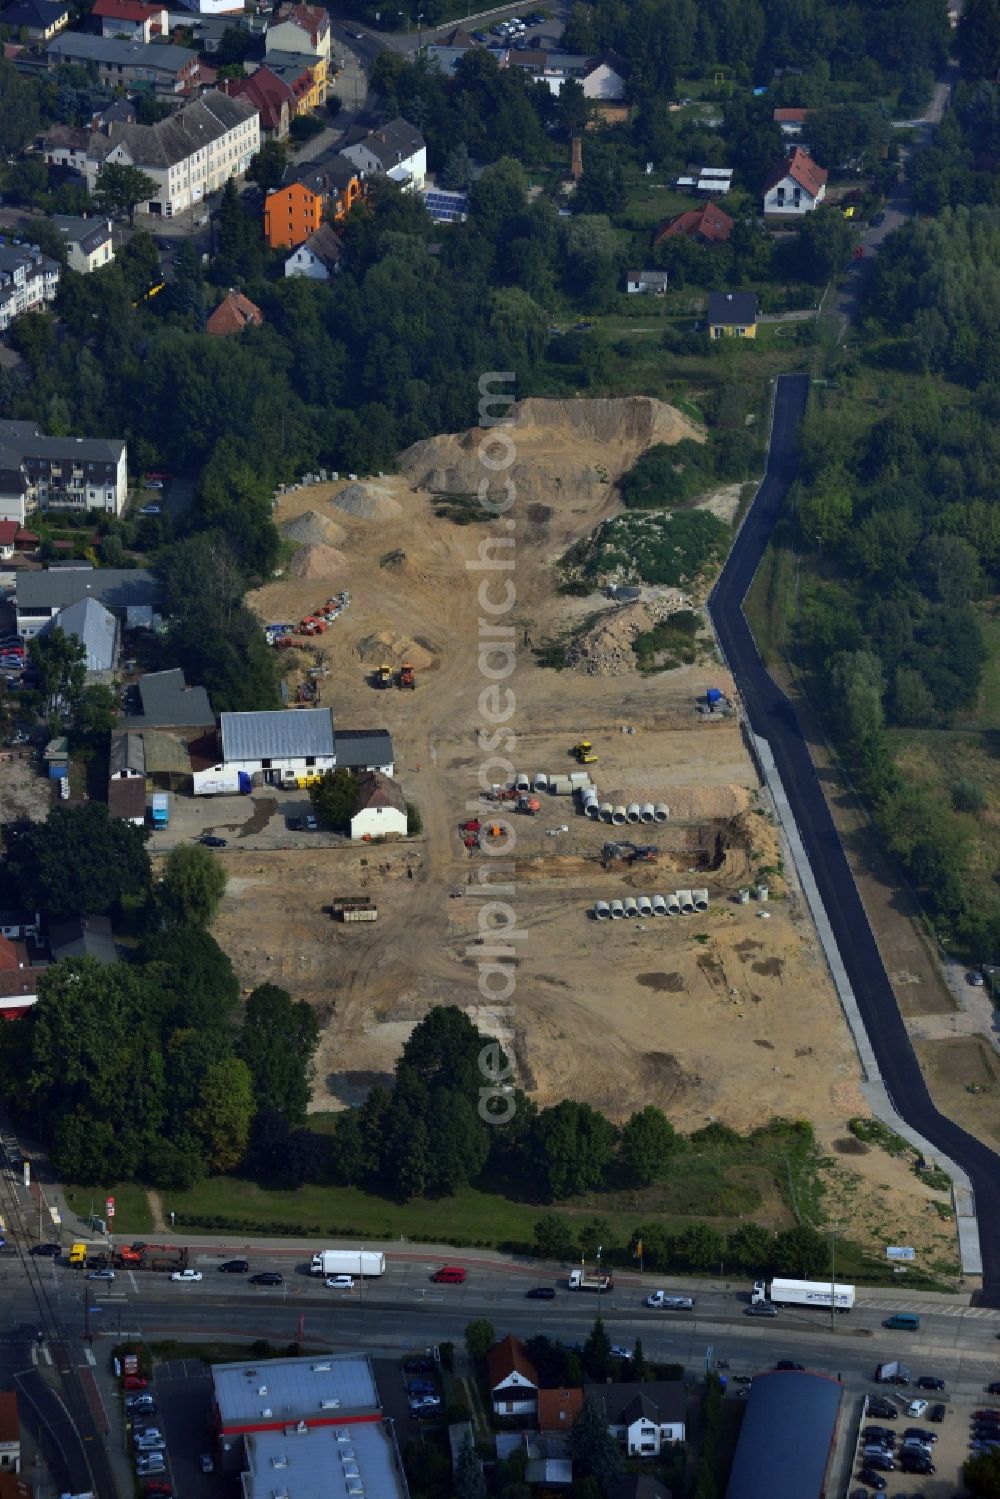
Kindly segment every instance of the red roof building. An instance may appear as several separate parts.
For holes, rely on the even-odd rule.
[[[707,201],[700,208],[687,211],[659,226],[654,234],[654,245],[658,245],[666,239],[682,237],[692,239],[706,245],[727,242],[734,227],[734,219],[713,202]]]
[[[261,310],[241,292],[231,290],[207,320],[206,331],[210,335],[220,337],[232,336],[241,332],[248,326],[259,327],[263,321]]]
[[[582,1408],[584,1395],[582,1388],[560,1388],[538,1390],[537,1407],[538,1428],[541,1433],[568,1432],[571,1428],[576,1417]]]
[[[142,0],[95,0],[92,14],[101,20],[101,36],[139,38],[148,43],[154,36],[167,35],[169,23],[166,9],[160,5],[142,3]]]
[[[539,1377],[521,1339],[508,1335],[492,1347],[487,1354],[487,1372],[493,1399],[494,1413],[500,1415],[514,1415],[535,1414]]]
[[[764,214],[799,216],[816,208],[825,196],[828,175],[827,170],[821,167],[801,147],[795,147],[788,157],[776,165],[765,184],[764,191]]]
[[[264,64],[253,73],[244,77],[224,79],[222,86],[224,92],[232,97],[242,97],[256,107],[260,116],[261,130],[280,140],[288,136],[290,125],[296,114],[298,99],[311,85],[311,78],[306,70],[304,89],[298,89],[279,77]]]

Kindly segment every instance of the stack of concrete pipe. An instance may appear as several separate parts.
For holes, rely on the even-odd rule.
[[[622,899],[596,900],[593,909],[594,920],[609,920],[684,915],[707,912],[709,905],[709,893],[707,889],[694,889],[674,892],[666,895],[658,894],[637,897],[627,896]]]

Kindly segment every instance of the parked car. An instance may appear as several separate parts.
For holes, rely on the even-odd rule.
[[[141,1430],[135,1434],[134,1441],[137,1448],[153,1448],[165,1446],[165,1439],[161,1431],[155,1427],[149,1427]]]
[[[916,1387],[923,1390],[939,1391],[945,1389],[945,1379],[936,1376],[922,1375],[916,1380]]]
[[[435,1385],[430,1379],[420,1378],[415,1378],[407,1381],[407,1393],[412,1397],[420,1397],[426,1395],[437,1395],[437,1390]]]
[[[305,830],[305,820],[300,817],[291,817],[286,820],[286,827],[288,831],[299,832]]]
[[[877,1426],[868,1426],[863,1429],[862,1436],[865,1441],[876,1441],[881,1440],[890,1446],[894,1445],[896,1438],[895,1433],[890,1429]]]
[[[166,1471],[166,1462],[164,1452],[160,1451],[149,1453],[141,1453],[136,1457],[135,1464],[136,1471],[139,1476],[162,1473]]]
[[[219,848],[227,846],[227,840],[223,838],[213,835],[203,834],[198,841],[203,845],[208,847]]]
[[[162,480],[148,478],[145,482],[145,487],[150,490],[161,490],[165,487]]]
[[[223,1273],[230,1273],[243,1274],[249,1272],[249,1263],[244,1259],[233,1259],[224,1262],[218,1266],[219,1271]]]
[[[919,1418],[924,1415],[928,1407],[928,1403],[926,1400],[918,1399],[910,1402],[907,1408],[907,1415],[912,1418]]]
[[[929,1444],[933,1444],[937,1442],[938,1438],[938,1433],[919,1427],[909,1427],[904,1430],[903,1435],[904,1441],[910,1440],[914,1440]]]
[[[886,1490],[887,1482],[882,1473],[874,1470],[870,1465],[866,1465],[861,1470],[858,1476],[860,1480],[870,1488],[880,1491]]]
[[[312,832],[318,831],[318,821],[315,815],[310,814],[305,817],[304,822],[305,830]]]
[[[899,1412],[891,1402],[877,1399],[869,1401],[868,1414],[882,1420],[894,1420],[898,1418]]]
[[[171,1274],[170,1279],[172,1282],[189,1283],[201,1282],[203,1278],[202,1271],[191,1268],[185,1268]]]
[[[466,1271],[464,1267],[454,1266],[444,1266],[434,1273],[431,1278],[433,1282],[443,1284],[463,1284],[466,1279]]]
[[[151,1496],[157,1496],[157,1499],[169,1499],[173,1494],[172,1484],[168,1481],[159,1479],[154,1479],[144,1485],[144,1494]]]
[[[58,1244],[50,1244],[44,1243],[33,1246],[30,1253],[35,1256],[56,1258],[61,1254],[61,1246]]]
[[[763,1303],[762,1304],[750,1305],[745,1308],[745,1314],[756,1317],[762,1317],[773,1318],[779,1315],[778,1310],[772,1303]]]
[[[145,516],[157,516],[161,514],[161,507],[156,504],[146,504],[139,508],[139,514]]]
[[[935,1422],[942,1422],[947,1412],[947,1408],[943,1403],[939,1403],[932,1406],[928,1413],[928,1420]]]
[[[421,1358],[405,1359],[403,1365],[403,1371],[405,1375],[430,1373],[434,1371],[435,1365],[431,1360]]]
[[[122,1384],[124,1390],[131,1391],[142,1390],[146,1388],[148,1382],[144,1377],[134,1374],[127,1374],[123,1376]]]
[[[283,1284],[283,1277],[279,1272],[271,1271],[264,1271],[250,1276],[250,1283],[255,1285],[270,1286],[277,1286]]]
[[[207,1453],[203,1453],[200,1457],[200,1466],[203,1474],[211,1474],[214,1470],[214,1460],[211,1454]]]
[[[98,1281],[113,1282],[115,1279],[115,1272],[110,1269],[98,1269],[88,1273],[88,1279],[92,1281]]]
[[[550,1286],[540,1286],[529,1289],[526,1293],[527,1298],[532,1299],[538,1299],[551,1300],[555,1298],[556,1293],[554,1288]]]
[[[136,1413],[149,1414],[155,1414],[157,1410],[155,1399],[150,1395],[145,1393],[126,1396],[124,1402],[126,1410]]]
[[[337,1289],[352,1290],[354,1287],[354,1280],[352,1276],[347,1274],[340,1274],[328,1277],[325,1281],[326,1288]]]
[[[875,1472],[891,1472],[895,1470],[895,1460],[890,1454],[883,1452],[879,1455],[866,1453],[864,1459],[866,1468]]]

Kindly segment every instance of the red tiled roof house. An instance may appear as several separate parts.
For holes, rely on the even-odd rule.
[[[775,167],[765,183],[763,199],[764,215],[787,218],[797,218],[816,209],[825,197],[828,173],[800,148],[796,147],[786,158]]]

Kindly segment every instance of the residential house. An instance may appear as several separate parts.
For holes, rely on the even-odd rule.
[[[197,21],[191,23],[196,31],[200,50],[203,55],[212,55],[218,51],[226,30],[242,31],[258,39],[262,46],[271,16],[267,13],[255,14],[242,11],[234,15],[209,16],[203,13]]]
[[[297,99],[294,87],[266,66],[262,66],[244,77],[224,79],[219,87],[229,96],[243,98],[259,111],[261,132],[278,140],[284,140],[288,136],[291,122],[297,114]]]
[[[574,1421],[582,1408],[584,1396],[581,1388],[559,1388],[555,1389],[539,1389],[537,1399],[537,1416],[538,1428],[541,1433],[565,1433],[571,1430]]]
[[[127,822],[134,826],[144,827],[146,823],[147,791],[145,778],[141,779],[110,780],[108,784],[107,804],[109,818]]]
[[[220,337],[227,337],[239,334],[247,327],[260,327],[263,321],[261,310],[241,292],[231,289],[208,318],[204,331],[211,336]]]
[[[707,201],[698,208],[690,210],[660,224],[654,234],[654,247],[672,238],[687,238],[705,246],[728,242],[734,227],[734,220],[713,201]]]
[[[329,92],[329,64],[327,59],[303,52],[283,52],[275,50],[267,54],[264,65],[293,90],[296,100],[296,112],[301,114],[313,112],[325,105]]]
[[[39,544],[38,536],[20,526],[17,520],[0,520],[0,560],[10,561],[18,554],[22,555],[33,552]],[[0,477],[0,489],[4,483]]]
[[[81,274],[87,274],[113,261],[114,255],[111,221],[101,218],[55,215],[52,220],[66,245],[69,268]]]
[[[7,6],[0,15],[0,22],[9,28],[13,36],[22,36],[28,40],[48,42],[69,24],[73,8],[59,0],[16,0],[13,4]]]
[[[60,276],[60,265],[43,254],[37,246],[11,244],[0,246],[0,333],[6,332],[14,320],[25,313],[39,310],[56,298]]]
[[[301,183],[321,199],[324,219],[342,223],[351,211],[367,194],[367,175],[355,167],[353,163],[339,154],[334,154],[313,162],[287,167],[283,182],[284,186]]]
[[[299,245],[285,261],[284,272],[286,278],[300,276],[310,279],[327,281],[341,270],[345,254],[343,243],[330,225],[324,222],[303,244]]]
[[[527,71],[534,81],[544,83],[557,98],[564,84],[572,78],[579,82],[587,99],[596,102],[618,101],[625,97],[624,63],[610,55],[600,58],[535,49],[511,50],[508,56],[508,65]]]
[[[348,132],[348,143],[341,148],[341,154],[369,175],[388,177],[407,190],[419,191],[423,187],[427,169],[426,145],[420,132],[401,118],[396,118],[376,130],[363,133],[359,139],[351,139],[355,134],[354,128]]]
[[[657,296],[665,296],[667,292],[669,279],[668,272],[655,270],[644,270],[640,271],[627,271],[626,276],[626,294],[649,294]]]
[[[144,826],[146,818],[146,763],[144,738],[141,733],[129,731],[116,731],[111,734],[109,752],[108,810],[111,817],[129,822],[136,826]]]
[[[656,1458],[669,1446],[685,1440],[687,1396],[683,1381],[652,1381],[647,1383],[629,1382],[610,1385],[587,1385],[584,1396],[595,1404],[606,1422],[610,1433],[623,1443],[626,1456]]]
[[[267,194],[264,207],[264,234],[270,249],[293,248],[302,244],[323,225],[323,198],[301,181],[294,181]]]
[[[42,135],[41,149],[44,161],[48,165],[69,169],[84,175],[86,171],[87,156],[91,135],[90,130],[59,125],[54,125]]]
[[[94,69],[101,82],[113,87],[123,88],[148,87],[157,95],[170,96],[191,92],[199,84],[199,61],[196,51],[163,42],[147,43],[77,32],[67,32],[56,37],[45,47],[45,55],[50,69],[66,63]]]
[[[265,46],[267,57],[273,52],[305,53],[329,63],[331,54],[331,33],[329,15],[325,8],[300,3],[284,7],[267,30]]]
[[[797,218],[816,209],[826,196],[828,172],[821,167],[800,147],[795,147],[791,153],[773,169],[764,186],[763,207],[765,215],[787,218]]]
[[[590,100],[615,101],[623,99],[626,93],[625,70],[623,62],[611,53],[600,58],[590,61],[580,78],[585,97]]]
[[[522,1341],[515,1337],[508,1335],[493,1346],[487,1354],[487,1372],[494,1414],[500,1416],[536,1416],[539,1377]]]
[[[57,962],[70,957],[90,957],[101,963],[112,963],[117,961],[117,951],[110,920],[103,916],[89,915],[50,925],[48,935],[49,945],[53,960]]]
[[[38,976],[50,965],[45,961],[40,961],[32,944],[0,937],[0,1020],[20,1019],[37,1001]],[[5,1414],[0,1405],[0,1479],[19,1470],[11,1465],[10,1460],[16,1447],[19,1455],[19,1434],[16,1427],[16,1411],[13,1420]],[[11,1397],[0,1395],[0,1402]]]
[[[60,612],[81,599],[93,596],[110,609],[126,616],[134,607],[142,607],[151,613],[157,594],[157,581],[153,574],[143,569],[94,569],[88,563],[19,573],[16,581],[15,608],[17,633],[28,638],[38,634],[45,624]]]
[[[91,14],[101,21],[101,35],[148,43],[158,36],[166,36],[169,31],[168,13],[166,8],[155,4],[147,4],[140,0],[96,0]]]
[[[707,324],[710,338],[714,340],[728,336],[747,338],[756,338],[757,298],[754,292],[715,292],[710,295],[707,316]]]
[[[445,76],[450,77],[454,74],[459,63],[466,53],[479,44],[474,41],[470,33],[460,28],[445,36],[434,40],[426,45],[424,51],[429,64],[438,68]]]
[[[33,422],[1,420],[0,425],[0,516],[23,524],[28,510],[103,511],[120,517],[127,497],[127,444],[119,440],[44,437]]]
[[[20,1430],[17,1393],[13,1391],[0,1392],[0,1471],[17,1474],[21,1471]]]
[[[407,811],[404,793],[398,783],[380,772],[361,774],[354,810],[350,820],[350,835],[353,842],[388,836],[405,836],[407,832]]]
[[[181,729],[197,731],[215,728],[215,716],[212,711],[208,694],[204,686],[187,686],[181,667],[140,675],[134,691],[126,698],[124,725],[128,730],[163,729]]]
[[[706,197],[721,197],[726,195],[732,190],[733,168],[688,165],[684,174],[675,179],[674,186],[678,191],[699,194]]]
[[[516,1453],[522,1453],[525,1459],[524,1480],[531,1487],[541,1487],[546,1494],[553,1490],[568,1490],[572,1484],[572,1459],[567,1435],[523,1431],[497,1431],[495,1438],[497,1461],[508,1459]]]
[[[99,170],[106,162],[137,166],[157,183],[155,196],[139,207],[139,213],[170,219],[224,186],[229,179],[243,176],[261,144],[259,112],[250,102],[214,90],[181,108],[176,114],[153,125],[113,125],[92,135],[89,143],[86,170],[88,190],[93,190]]]
[[[774,122],[778,124],[782,138],[787,141],[793,141],[802,139],[805,123],[811,112],[804,108],[785,108],[779,107],[774,109],[773,118]]]
[[[85,648],[86,685],[110,685],[118,659],[120,644],[120,625],[115,615],[96,599],[89,597],[78,600],[61,611],[38,633],[43,635],[54,629],[61,629],[65,634],[74,636]]]
[[[245,15],[245,7],[241,0],[179,0],[184,9],[191,11],[202,17],[232,16],[234,26],[240,25]]]

